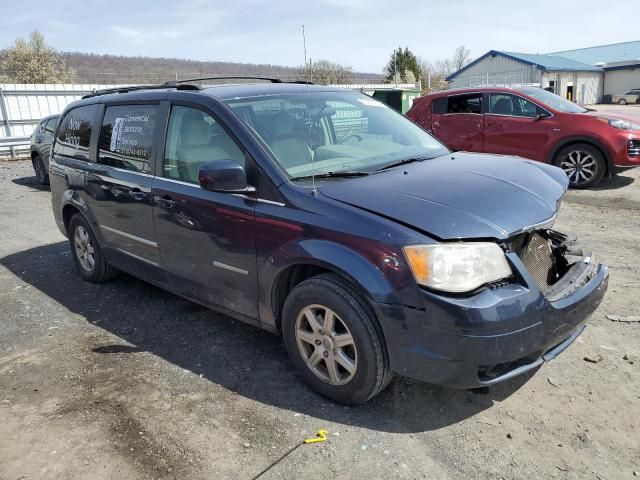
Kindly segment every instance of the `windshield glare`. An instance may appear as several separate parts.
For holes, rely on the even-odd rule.
[[[449,150],[426,132],[398,113],[368,96],[353,91],[337,92],[328,91],[290,94],[281,94],[228,100],[226,102],[239,118],[256,133],[291,178],[349,171],[371,172],[384,166],[409,158],[431,158],[446,154]]]
[[[560,112],[571,113],[584,113],[588,111],[587,109],[583,108],[578,105],[555,94],[539,88],[521,88],[519,91],[536,99],[545,105]]]

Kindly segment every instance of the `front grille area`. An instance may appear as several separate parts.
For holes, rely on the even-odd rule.
[[[628,145],[628,155],[632,157],[640,157],[640,140],[629,140]]]
[[[554,258],[552,249],[551,240],[544,233],[536,232],[532,232],[519,235],[506,245],[509,249],[517,254],[543,293],[547,291],[555,280]]]
[[[535,231],[530,237],[526,247],[523,251],[520,257],[526,267],[535,280],[542,291],[546,292],[549,288],[553,280],[552,276],[553,272],[553,256],[550,241]]]

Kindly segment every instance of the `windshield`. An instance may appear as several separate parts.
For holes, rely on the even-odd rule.
[[[555,94],[539,88],[520,88],[519,91],[536,99],[547,106],[558,111],[568,113],[584,113],[588,111],[587,109],[583,108],[578,105]]]
[[[431,158],[446,154],[449,150],[426,132],[385,105],[363,94],[353,91],[339,92],[334,91],[271,95],[227,100],[226,102],[239,118],[257,134],[291,178],[305,177],[312,174],[329,176],[341,172],[372,172],[388,165],[411,158]]]

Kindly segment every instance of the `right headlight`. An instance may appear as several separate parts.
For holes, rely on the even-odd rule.
[[[503,279],[511,276],[512,272],[503,250],[496,243],[486,242],[466,242],[462,243],[446,243],[427,245],[412,245],[404,247],[404,252],[416,280],[421,285],[438,290],[455,293],[469,292],[487,283]]]

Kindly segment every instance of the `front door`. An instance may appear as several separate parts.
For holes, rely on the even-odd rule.
[[[452,150],[463,151],[482,152],[483,144],[483,122],[482,107],[483,97],[482,93],[471,93],[473,94],[456,95],[436,100],[433,113],[432,134]]]
[[[159,105],[155,104],[121,105],[107,106],[104,113],[98,144],[98,161],[87,166],[85,186],[87,203],[98,225],[101,235],[106,258],[126,269],[158,283],[165,283],[166,279],[160,267],[160,256],[153,223],[151,187],[154,178],[152,172],[154,136],[160,124]]]
[[[549,122],[546,118],[540,119],[539,115],[548,113],[542,108],[530,101],[519,96],[506,93],[489,93],[489,107],[485,116],[484,141],[484,152],[521,156],[525,158],[541,161],[545,160],[545,152]]]
[[[164,266],[168,273],[170,286],[178,293],[215,307],[219,307],[257,319],[257,272],[254,230],[255,201],[242,195],[208,191],[201,188],[198,182],[198,169],[203,163],[223,159],[232,159],[247,168],[244,152],[212,113],[188,104],[173,104],[170,111],[162,163],[152,189],[157,237]]]

